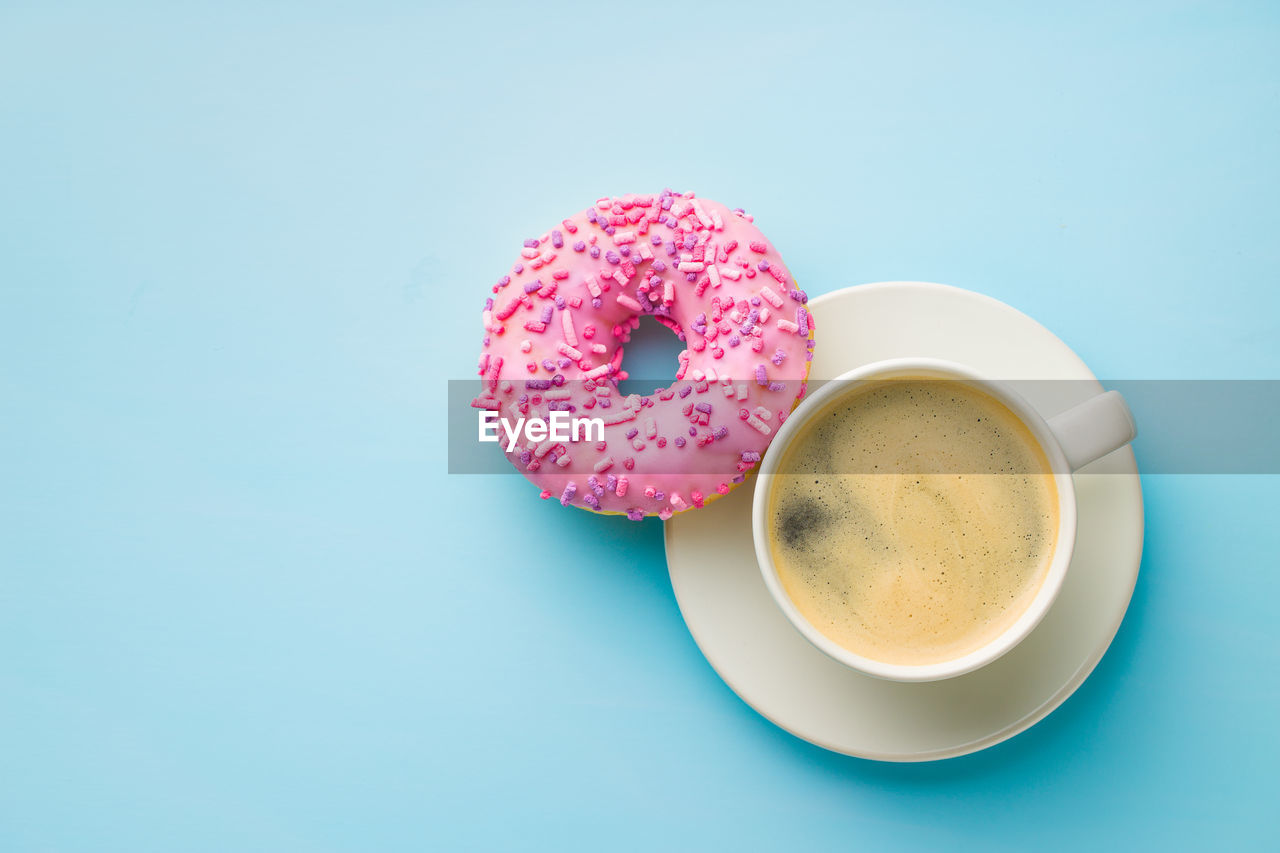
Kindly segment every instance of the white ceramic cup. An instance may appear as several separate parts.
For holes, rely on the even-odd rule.
[[[1013,648],[1035,628],[1057,597],[1070,564],[1076,535],[1077,509],[1072,472],[1130,442],[1137,435],[1133,419],[1123,398],[1115,390],[1100,394],[1046,421],[1025,399],[1006,384],[986,378],[964,365],[936,359],[905,358],[875,362],[849,372],[823,385],[792,412],[778,432],[763,459],[755,487],[752,522],[756,555],[768,590],[786,617],[810,643],[838,662],[875,677],[902,682],[934,681],[954,677],[985,666]],[[783,588],[773,561],[769,541],[768,505],[779,463],[791,442],[814,417],[827,413],[830,404],[867,382],[905,377],[957,380],[997,398],[1025,424],[1048,458],[1057,488],[1059,514],[1056,545],[1047,574],[1030,604],[1006,630],[975,650],[949,661],[920,665],[892,664],[858,655],[828,638],[803,616]]]

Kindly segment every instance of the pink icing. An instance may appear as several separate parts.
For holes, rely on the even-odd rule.
[[[803,395],[813,343],[813,319],[780,256],[746,214],[712,201],[665,191],[659,195],[604,198],[523,247],[520,261],[495,286],[482,314],[485,334],[478,370],[484,389],[471,405],[496,411],[513,423],[520,417],[547,417],[553,408],[569,411],[571,416],[604,418],[604,441],[520,441],[507,456],[548,498],[595,511],[624,513],[634,519],[695,509],[729,491],[758,462],[781,422]],[[642,313],[653,314],[686,342],[675,384],[646,395],[621,396],[616,384],[627,376],[621,366],[623,348]]]

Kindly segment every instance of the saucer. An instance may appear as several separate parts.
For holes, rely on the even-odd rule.
[[[925,761],[959,756],[987,748],[1029,728],[1064,702],[1093,670],[1118,630],[1136,583],[1143,543],[1143,501],[1133,451],[1127,446],[1077,471],[1078,533],[1074,556],[1059,597],[1038,627],[1012,651],[980,670],[942,682],[898,683],[873,678],[839,665],[807,642],[786,619],[767,592],[755,555],[750,528],[754,478],[701,510],[677,515],[665,523],[666,555],[674,593],[693,638],[715,671],[753,709],[791,734],[835,752],[882,761]],[[852,287],[809,301],[819,332],[811,377],[825,380],[866,363],[896,357],[921,356],[959,361],[1000,380],[1063,379],[1084,381],[1031,383],[1019,389],[1046,419],[1104,389],[1074,351],[1040,324],[1004,303],[971,291],[932,283],[889,282]]]

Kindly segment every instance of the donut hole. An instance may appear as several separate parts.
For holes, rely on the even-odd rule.
[[[631,332],[630,341],[623,345],[624,351],[622,367],[628,374],[628,378],[619,383],[620,393],[648,395],[659,389],[669,386],[674,382],[679,368],[679,355],[687,345],[669,328],[660,323],[652,316],[644,315],[639,318],[639,326]]]

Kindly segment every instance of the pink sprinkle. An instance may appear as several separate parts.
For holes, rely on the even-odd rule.
[[[700,272],[705,269],[705,264],[701,262],[689,261],[682,261],[677,265],[677,269],[682,272]]]
[[[750,250],[759,254],[763,254],[767,252],[768,248],[766,244],[760,241],[750,241],[749,246]]]
[[[768,436],[772,431],[768,425],[758,418],[752,415],[745,420],[747,424],[761,433]]]
[[[595,473],[603,473],[611,468],[615,463],[612,457],[606,457],[593,465]]]
[[[618,478],[617,487],[615,493],[618,497],[624,497],[627,493],[629,482],[628,478],[624,476]]]
[[[646,438],[653,440],[657,434],[657,426],[654,418],[646,418],[644,422],[645,434]]]
[[[561,312],[561,316],[565,342],[572,347],[576,347],[578,343],[578,338],[573,324],[572,317],[569,311],[566,310]]]
[[[564,342],[558,344],[557,349],[561,354],[575,361],[581,361],[583,357],[582,353],[575,348]]]
[[[592,297],[598,298],[602,292],[597,281],[593,276],[589,274],[585,276],[585,283],[588,290]]]
[[[789,333],[797,333],[800,327],[795,323],[784,318],[779,318],[775,326],[781,331]]]
[[[636,300],[624,293],[617,295],[617,302],[632,311],[637,313],[643,310],[642,306]]]
[[[635,242],[636,238],[635,232],[631,230],[622,230],[613,235],[613,240],[616,245],[630,244]]]
[[[767,285],[762,287],[761,292],[761,296],[773,306],[780,309],[784,303],[781,297],[769,287]]]
[[[673,514],[672,510],[668,508],[664,508],[658,512],[659,518],[665,521],[671,518]]]
[[[688,508],[688,505],[678,493],[673,492],[670,497],[671,506],[675,508],[678,512]]]

